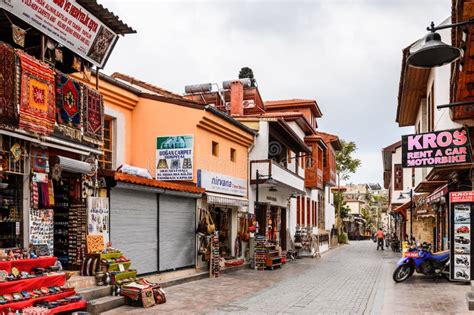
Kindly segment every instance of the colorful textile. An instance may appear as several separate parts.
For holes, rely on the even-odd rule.
[[[19,86],[18,73],[16,65],[17,61],[13,48],[4,43],[0,43],[0,125],[12,127],[16,127],[18,124],[18,108]]]
[[[47,167],[48,154],[46,150],[44,150],[36,148],[32,148],[31,150],[32,164],[32,168],[34,172],[46,173],[48,172]]]
[[[46,136],[50,134],[54,131],[55,115],[55,110],[54,71],[50,69],[47,65],[20,51],[17,52],[20,59],[21,71],[21,85],[20,108],[20,120],[19,127],[29,132],[42,136]]]
[[[84,133],[83,140],[95,144],[101,144],[103,140],[104,109],[103,104],[103,98],[101,94],[97,91],[88,87],[84,87],[84,120]]]
[[[76,81],[58,71],[56,73],[56,101],[57,121],[59,125],[58,129],[65,135],[74,139],[81,139],[82,109],[82,100],[81,85]]]

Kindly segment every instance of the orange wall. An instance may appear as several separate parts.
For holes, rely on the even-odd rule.
[[[133,126],[132,133],[132,165],[147,168],[154,176],[156,159],[156,137],[161,136],[188,135],[194,135],[194,183],[197,179],[197,170],[200,169],[245,179],[247,178],[247,172],[248,156],[247,151],[248,145],[238,144],[231,140],[225,138],[219,134],[219,128],[225,128],[238,139],[252,137],[243,131],[220,118],[206,111],[149,99],[141,98],[133,112],[132,121]],[[201,126],[204,116],[215,125],[213,130],[208,130]],[[219,143],[219,157],[212,156],[212,140]],[[236,163],[230,160],[230,147],[236,148]]]

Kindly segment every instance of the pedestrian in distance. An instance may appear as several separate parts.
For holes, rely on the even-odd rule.
[[[384,250],[384,234],[381,228],[379,228],[376,234],[377,242],[377,249],[378,251],[380,246],[381,250]]]

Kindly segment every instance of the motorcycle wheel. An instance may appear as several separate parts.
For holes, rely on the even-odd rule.
[[[399,266],[395,269],[395,270],[393,274],[393,280],[398,283],[402,282],[406,280],[412,276],[414,272],[414,268],[413,267],[406,264],[403,265]]]

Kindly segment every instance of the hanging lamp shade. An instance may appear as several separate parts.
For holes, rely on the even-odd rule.
[[[457,48],[450,45],[446,44],[441,41],[441,37],[437,32],[432,32],[425,36],[425,41],[421,48],[417,50],[408,56],[407,61],[408,65],[413,67],[424,68],[429,68],[442,66],[450,63],[458,59],[461,55],[461,50]]]

